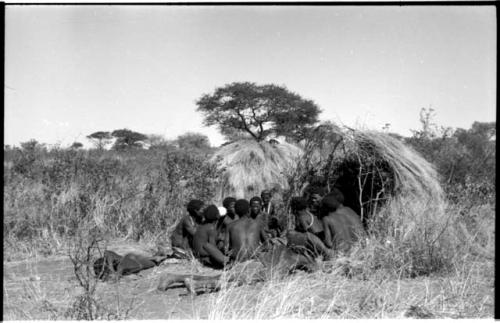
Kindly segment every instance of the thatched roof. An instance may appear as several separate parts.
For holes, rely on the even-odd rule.
[[[241,140],[222,147],[213,155],[212,160],[219,159],[220,165],[225,168],[221,186],[216,194],[216,200],[221,201],[224,197],[231,196],[248,199],[264,190],[279,185],[285,192],[285,202],[292,196],[301,195],[311,177],[322,177],[329,190],[337,186],[344,194],[346,200],[344,204],[353,208],[365,221],[377,214],[384,218],[399,219],[405,222],[432,218],[436,220],[442,216],[445,200],[437,172],[432,164],[427,161],[417,152],[400,140],[384,132],[343,128],[337,128],[335,136],[331,136],[331,140],[322,137],[316,138],[310,143],[302,144],[303,148],[284,142],[274,143],[251,140]],[[415,212],[395,215],[401,208],[393,208],[396,202],[400,204],[419,203],[419,209],[412,207]]]
[[[295,166],[297,159],[302,153],[301,149],[291,144],[284,142],[275,142],[271,143],[266,141],[259,142],[253,140],[240,140],[224,146],[217,151],[212,158],[212,161],[218,160],[221,166],[225,168],[221,187],[216,195],[216,199],[220,201],[225,197],[230,196],[237,198],[250,198],[256,195],[260,195],[261,191],[277,185],[284,189],[288,188],[288,184],[286,174],[287,170]]]
[[[415,201],[432,207],[432,217],[439,217],[445,201],[438,175],[433,165],[427,161],[418,153],[399,139],[384,132],[346,128],[334,129],[336,136],[330,136],[330,140],[322,134],[304,145],[304,154],[289,177],[290,196],[299,195],[307,191],[307,185],[318,178],[323,179],[322,185],[330,189],[337,187],[343,192],[346,200],[344,204],[352,208],[359,213],[364,221],[379,213],[397,198],[399,202],[404,197],[405,201]]]

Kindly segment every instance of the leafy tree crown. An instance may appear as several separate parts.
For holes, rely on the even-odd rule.
[[[304,139],[309,128],[318,122],[319,107],[311,100],[305,99],[283,87],[272,84],[260,85],[248,82],[240,83],[236,82],[216,89],[213,94],[204,94],[196,103],[199,111],[204,114],[204,124],[208,126],[217,125],[222,134],[230,139],[239,135],[246,133],[258,141],[264,140],[269,134],[281,135],[298,141]]]

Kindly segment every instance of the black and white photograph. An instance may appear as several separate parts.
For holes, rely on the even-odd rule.
[[[403,2],[373,3],[198,3],[11,3],[5,4],[4,77],[3,321],[145,320],[410,319],[494,319],[495,313],[496,104],[497,94],[497,8],[489,2],[440,4]]]

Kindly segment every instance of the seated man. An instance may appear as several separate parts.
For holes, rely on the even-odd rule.
[[[264,231],[267,235],[268,238],[272,238],[276,236],[274,235],[273,234],[273,230],[271,230],[269,226],[270,222],[268,214],[262,211],[262,201],[260,197],[256,196],[250,199],[250,217],[257,220],[262,224]]]
[[[272,195],[270,190],[265,190],[261,192],[262,210],[263,213],[267,214],[269,231],[272,237],[279,237],[284,229],[281,225],[279,217],[278,217],[275,204],[271,201]]]
[[[320,216],[320,211],[321,201],[326,192],[325,191],[322,187],[314,186],[310,186],[307,192],[307,194],[308,208],[311,213],[318,217]]]
[[[295,216],[296,220],[296,226],[295,231],[290,231],[287,235],[288,245],[292,248],[304,248],[310,252],[312,252],[314,256],[322,255],[326,261],[333,255],[333,251],[327,248],[323,242],[324,234],[323,226],[319,218],[307,210],[307,202],[304,198],[298,197],[293,197],[291,203],[292,212]]]
[[[105,249],[103,257],[97,259],[93,265],[95,275],[100,279],[107,280],[110,274],[115,274],[117,279],[125,275],[134,274],[146,269],[148,269],[158,265],[164,260],[170,257],[166,256],[159,256],[147,257],[139,254],[129,253],[124,256],[122,256],[112,251],[106,250]]]
[[[216,223],[220,216],[218,208],[214,205],[210,205],[205,209],[203,214],[204,216],[205,222],[197,227],[193,240],[193,246],[194,254],[201,263],[208,266],[216,268],[223,268],[225,264],[229,261],[229,258],[227,257],[217,248],[216,243],[217,236]]]
[[[224,239],[227,228],[229,224],[240,218],[235,212],[235,207],[236,199],[232,197],[226,197],[223,201],[223,206],[226,210],[226,215],[220,217],[217,223],[217,230],[218,234],[217,243],[217,247],[225,253],[224,246]]]
[[[188,215],[184,216],[176,226],[174,230],[171,235],[171,245],[173,249],[177,248],[183,251],[188,251],[192,248],[192,244],[193,236],[195,233],[197,225],[201,224],[203,220],[202,210],[204,206],[204,202],[197,200],[191,200],[187,206]]]
[[[328,214],[323,219],[325,234],[325,243],[329,248],[333,248],[339,252],[348,252],[354,243],[365,237],[365,231],[358,215],[350,208],[343,205],[344,200],[344,196],[338,189],[334,188],[331,193],[325,196],[322,201],[322,212]]]
[[[243,261],[254,257],[259,250],[259,249],[263,241],[267,247],[268,237],[264,230],[262,222],[257,219],[250,217],[249,204],[247,200],[241,199],[235,202],[235,209],[236,213],[240,218],[234,222],[230,223],[227,229],[225,237],[225,250],[228,250],[228,253],[231,258],[238,261]]]

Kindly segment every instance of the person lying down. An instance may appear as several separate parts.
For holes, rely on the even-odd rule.
[[[104,255],[96,260],[93,265],[95,275],[100,279],[106,281],[112,276],[118,279],[123,276],[132,274],[136,274],[143,270],[144,270],[160,265],[165,259],[173,257],[171,255],[161,256],[153,256],[149,257],[133,253],[127,253],[126,255],[122,256],[110,250],[105,250]]]

